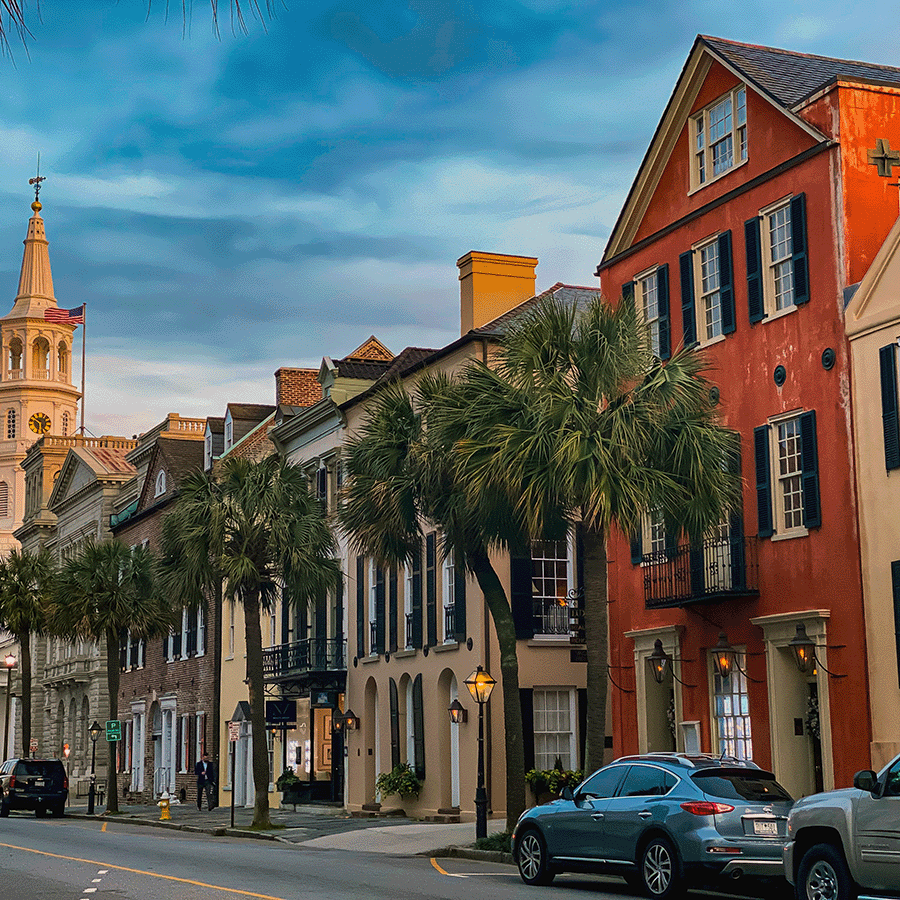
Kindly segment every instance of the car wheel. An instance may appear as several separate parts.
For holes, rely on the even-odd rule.
[[[670,841],[663,837],[657,837],[650,840],[642,852],[640,863],[640,877],[644,892],[655,900],[669,900],[681,894],[682,888],[678,859],[674,848]]]
[[[545,841],[540,833],[534,829],[528,829],[521,837],[518,845],[517,862],[520,877],[528,885],[549,885],[556,874],[550,867]]]
[[[55,817],[63,817],[65,812],[65,803],[60,803],[52,807],[52,815]]]
[[[855,897],[854,885],[845,860],[840,850],[830,844],[819,844],[812,847],[803,855],[798,869],[797,888],[797,895],[800,900],[850,900]]]
[[[8,817],[10,812],[10,807],[7,801],[2,801],[0,804],[0,817]]]
[[[39,805],[35,809],[35,815],[37,818],[46,817],[47,811],[45,807]]]

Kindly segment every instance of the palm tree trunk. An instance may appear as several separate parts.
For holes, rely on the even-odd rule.
[[[245,621],[245,636],[247,663],[248,693],[251,713],[252,765],[255,791],[254,816],[251,828],[271,828],[268,794],[270,778],[267,741],[265,724],[262,637],[259,596],[258,591],[245,592],[242,597]]]
[[[525,808],[525,784],[523,732],[518,670],[516,633],[511,608],[502,585],[489,559],[487,552],[483,550],[470,555],[470,564],[493,620],[500,652],[500,682],[502,690],[504,710],[506,765],[506,795],[507,829],[512,830]]]
[[[108,711],[108,719],[113,720],[118,719],[118,697],[120,682],[120,641],[118,632],[108,628],[106,637],[108,698],[109,702]],[[119,813],[117,782],[117,742],[109,741],[107,745],[108,749],[107,795],[106,812],[115,814]]]
[[[587,728],[585,758],[585,774],[595,771],[603,764],[606,732],[608,681],[608,586],[606,535],[603,528],[586,525],[583,532],[584,554],[584,615],[587,662],[586,684],[587,690]]]
[[[16,636],[20,646],[21,715],[22,719],[22,755],[28,755],[31,741],[32,709],[32,699],[31,694],[32,686],[30,632],[26,631]],[[62,748],[58,747],[52,749],[50,756],[60,753]]]

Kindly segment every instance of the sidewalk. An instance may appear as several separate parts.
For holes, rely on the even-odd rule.
[[[235,809],[235,829],[230,828],[230,807],[219,807],[211,811],[198,811],[195,804],[172,805],[169,822],[160,821],[160,809],[154,805],[120,804],[120,815],[107,817],[106,821],[200,832],[220,836],[228,835],[280,841],[313,848],[389,854],[405,856],[426,854],[453,846],[471,845],[475,839],[475,822],[451,824],[419,822],[402,817],[366,818],[351,817],[343,808],[320,805],[297,806],[296,811],[292,808],[271,810],[271,822],[282,827],[270,832],[248,831],[254,810],[242,807]],[[79,804],[68,807],[65,815],[87,819],[87,805]],[[505,820],[495,819],[488,822],[488,833],[503,831]],[[96,805],[95,818],[103,817],[105,806]]]

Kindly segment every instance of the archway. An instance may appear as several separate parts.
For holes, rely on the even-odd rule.
[[[32,368],[31,377],[37,379],[49,379],[49,362],[50,348],[48,340],[42,336],[35,339],[32,346],[33,351],[32,358]]]
[[[445,669],[441,674],[438,681],[438,692],[439,705],[437,745],[440,749],[441,758],[447,762],[439,767],[440,808],[458,808],[460,803],[459,764],[459,726],[453,725],[450,721],[448,709],[453,700],[457,699],[457,677],[451,669]]]
[[[8,351],[8,369],[12,377],[21,377],[22,365],[23,347],[21,339],[17,337],[13,337],[9,342]]]
[[[378,692],[376,680],[370,677],[366,683],[365,692],[365,717],[363,722],[365,759],[364,764],[364,787],[365,795],[364,802],[369,803],[375,799],[375,784],[377,776],[381,769],[380,760],[378,710]]]
[[[60,341],[57,348],[57,372],[61,380],[67,376],[69,372],[69,350],[65,341]]]

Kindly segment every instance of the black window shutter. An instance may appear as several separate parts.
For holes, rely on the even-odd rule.
[[[642,534],[639,527],[632,535],[630,541],[630,545],[631,561],[632,565],[639,565],[642,561]]]
[[[681,288],[683,335],[683,343],[686,348],[697,342],[693,269],[693,251],[687,251],[679,256]]]
[[[127,661],[129,645],[129,637],[128,632],[125,628],[120,631],[120,670],[125,671],[127,668]]]
[[[807,528],[817,527],[821,525],[821,514],[817,449],[815,411],[810,411],[800,415],[801,450],[803,514],[804,524]]]
[[[511,597],[511,605],[517,639],[528,639],[534,636],[534,613],[532,593],[532,561],[529,553],[519,556],[511,556],[510,561]]]
[[[357,656],[361,657],[366,655],[366,617],[364,576],[365,562],[363,555],[358,555],[356,561],[356,608]]]
[[[377,654],[384,653],[385,643],[385,627],[386,623],[385,610],[385,585],[384,572],[381,567],[377,567],[375,571],[376,582],[375,589],[375,608],[376,636],[374,651]]]
[[[889,470],[900,467],[900,420],[898,414],[897,344],[892,343],[879,350],[880,366],[883,430],[886,469]]]
[[[327,638],[327,616],[328,606],[327,608],[328,599],[326,595],[322,595],[315,600],[314,613],[314,624],[315,638],[323,640]]]
[[[424,715],[423,702],[423,678],[420,672],[416,677],[413,683],[413,730],[414,736],[415,770],[416,777],[420,780],[424,780],[426,772],[425,757]]]
[[[898,673],[898,680],[900,680],[900,561],[895,561],[891,563],[891,576],[893,605],[895,628],[895,638]]]
[[[633,303],[635,298],[635,281],[629,281],[622,285],[621,291],[623,300],[628,301]]]
[[[437,642],[437,612],[436,567],[436,532],[431,532],[426,537],[426,604],[427,638],[428,646],[435,646]]]
[[[729,539],[731,582],[731,590],[742,589],[746,583],[746,560],[744,548],[744,534],[742,510],[740,506],[729,516]],[[729,471],[740,477],[741,473],[741,450],[740,435],[735,432],[733,449],[727,463]]]
[[[748,293],[748,304],[749,320],[751,324],[761,321],[765,315],[761,248],[760,217],[755,217],[744,222]]]
[[[533,688],[520,688],[520,694],[522,725],[522,731],[524,758],[524,768],[526,772],[535,768],[534,728]]]
[[[389,572],[388,583],[388,595],[387,599],[388,609],[388,648],[389,652],[396,652],[398,648],[398,576],[396,567],[392,567]]]
[[[662,264],[657,271],[657,297],[658,301],[660,360],[670,359],[671,351],[670,305],[669,288],[669,269],[668,264]]]
[[[805,194],[801,193],[793,198],[790,203],[791,221],[794,304],[799,305],[806,303],[810,300],[808,265],[807,236],[806,209]]]
[[[467,635],[466,608],[466,570],[457,559],[454,569],[454,614],[455,630],[454,639],[458,642],[462,643],[466,641]]]
[[[412,560],[412,602],[411,606],[412,620],[412,629],[413,647],[418,648],[423,648],[423,620],[422,597],[422,572],[421,549],[418,548]]]
[[[758,523],[758,537],[770,537],[774,532],[773,526],[772,495],[770,477],[768,424],[754,429],[754,450],[756,474],[756,484]]]
[[[718,239],[718,255],[722,330],[723,334],[729,334],[735,332],[735,307],[733,285],[732,245],[731,230],[720,235]]]
[[[391,758],[392,769],[397,767],[400,763],[400,737],[399,704],[398,691],[396,681],[390,677],[389,682],[390,722]]]

